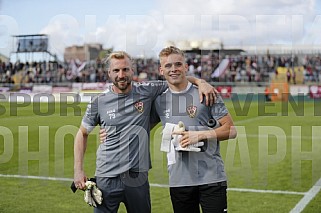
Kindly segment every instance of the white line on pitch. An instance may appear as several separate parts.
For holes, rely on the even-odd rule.
[[[278,135],[278,137],[282,137],[283,139],[283,137],[295,139],[300,139],[309,140],[316,139],[316,135],[315,137],[311,136],[296,136],[288,135],[284,136]],[[266,135],[262,136],[257,134],[238,134],[238,136],[253,138],[266,137]]]
[[[260,193],[264,193],[281,194],[285,194],[300,195],[304,195],[307,193],[305,192],[299,192],[289,191],[273,190],[262,190],[254,189],[238,188],[228,188],[229,191],[247,192]]]
[[[0,177],[14,178],[27,179],[35,179],[44,180],[61,181],[73,181],[73,179],[69,178],[52,177],[36,176],[32,176],[16,175],[0,174]]]
[[[236,188],[228,188],[229,191],[247,192],[258,193],[264,193],[281,194],[285,194],[302,195],[306,195],[306,192],[298,192],[290,191],[270,190],[260,190],[256,189]],[[71,178],[50,177],[38,176],[32,176],[14,175],[4,174],[0,174],[0,177],[8,178],[12,178],[31,179],[43,180],[60,181],[73,181],[73,179]],[[168,188],[169,186],[165,184],[158,184],[150,183],[150,186],[164,188]]]
[[[296,205],[291,211],[290,213],[297,213],[302,211],[314,197],[318,194],[321,189],[321,177],[315,184],[315,185],[311,187],[311,188],[304,196]]]

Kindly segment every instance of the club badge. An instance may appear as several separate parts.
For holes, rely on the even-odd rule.
[[[140,102],[136,102],[134,105],[136,109],[137,109],[139,113],[142,113],[144,109],[144,105],[143,102],[139,101]]]
[[[189,106],[186,108],[187,114],[190,116],[188,117],[194,118],[196,116],[197,108],[196,106]]]

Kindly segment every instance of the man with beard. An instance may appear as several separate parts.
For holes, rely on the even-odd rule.
[[[150,129],[150,115],[152,103],[156,98],[159,95],[167,89],[167,83],[162,81],[136,84],[132,83],[132,79],[134,74],[131,58],[126,52],[118,51],[109,55],[106,61],[108,72],[110,79],[113,83],[105,92],[93,98],[91,102],[88,106],[80,127],[75,138],[74,149],[74,182],[76,187],[80,189],[85,189],[85,183],[87,179],[83,167],[84,155],[86,150],[88,134],[92,131],[95,126],[99,125],[108,132],[108,136],[104,142],[99,147],[97,151],[96,168],[95,174],[98,188],[102,191],[103,199],[103,203],[95,208],[93,212],[117,212],[121,201],[126,205],[127,212],[138,213],[147,213],[151,211],[148,175],[148,171],[151,167],[149,147]],[[189,78],[192,83],[197,83],[201,91],[205,91],[206,100],[214,101],[215,89],[201,79]],[[199,99],[202,101],[203,95]]]

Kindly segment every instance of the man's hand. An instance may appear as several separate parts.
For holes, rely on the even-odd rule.
[[[106,141],[107,134],[106,130],[103,128],[101,128],[99,132],[100,143],[104,143],[105,139]]]
[[[203,140],[204,139],[202,135],[202,131],[174,131],[173,130],[172,135],[181,135],[181,137],[179,142],[181,146],[181,147],[185,148],[189,145],[195,144]]]
[[[200,141],[198,137],[198,131],[194,131],[188,132],[190,131],[185,131],[185,126],[183,122],[179,120],[178,125],[176,125],[172,133],[173,136],[174,134],[174,139],[173,139],[177,144],[175,149],[177,150],[184,151],[182,150],[189,151],[197,151],[197,152],[201,151],[201,149],[197,147],[203,146],[205,144],[202,142],[198,142]]]
[[[190,82],[195,85],[197,85],[199,90],[200,102],[203,102],[203,94],[206,98],[206,104],[207,106],[211,106],[215,103],[216,97],[219,94],[217,90],[203,79],[196,78],[192,76],[186,76],[189,82]]]
[[[84,172],[82,171],[75,170],[74,175],[74,183],[76,188],[79,189],[83,190],[86,189],[86,185],[85,184],[87,180],[87,178]]]
[[[198,85],[200,100],[200,102],[203,102],[203,96],[205,96],[206,100],[206,104],[207,106],[211,106],[215,103],[216,97],[219,93],[214,87],[205,81],[203,80],[199,80],[201,81]]]

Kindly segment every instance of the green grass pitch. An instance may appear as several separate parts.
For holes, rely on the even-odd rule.
[[[320,188],[316,183],[321,177],[321,111],[320,102],[314,101],[300,101],[272,103],[258,103],[258,101],[241,101],[235,100],[225,100],[238,130],[238,135],[237,139],[221,142],[221,152],[228,178],[228,212],[290,212],[312,187]],[[93,212],[92,208],[85,204],[83,200],[83,192],[78,191],[74,194],[69,188],[73,177],[73,139],[85,110],[86,104],[80,104],[76,106],[56,103],[46,104],[42,103],[24,104],[20,105],[0,102],[0,187],[1,193],[0,212],[10,213],[25,212]],[[161,128],[159,124],[153,130],[151,136],[151,150],[153,165],[149,175],[151,186],[152,212],[158,213],[172,212],[168,187],[160,187],[155,184],[166,185],[168,181],[165,155],[159,151]],[[98,127],[89,137],[87,152],[85,156],[85,169],[87,176],[93,176],[95,167],[95,154],[98,143]],[[303,212],[321,212],[321,192],[308,202]],[[36,177],[54,177],[62,179],[56,180],[46,180]],[[123,204],[118,212],[126,212]],[[34,178],[21,178],[26,176],[31,176]]]

